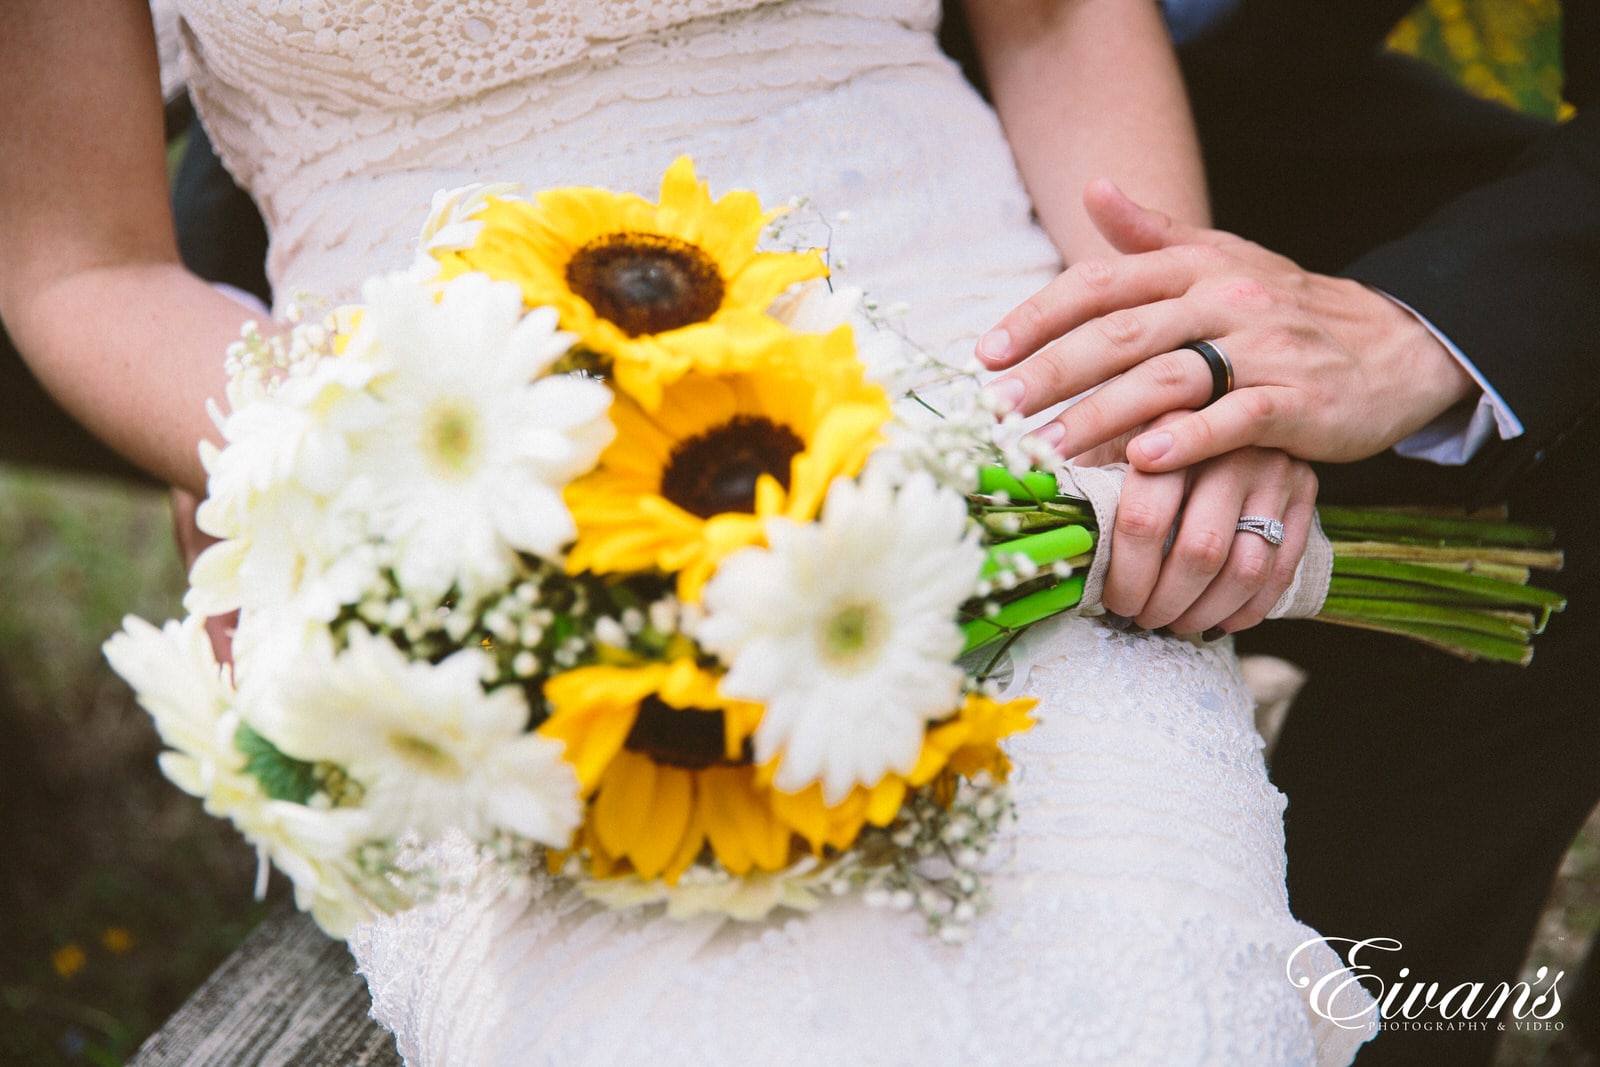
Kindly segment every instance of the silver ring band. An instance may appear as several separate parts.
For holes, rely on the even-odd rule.
[[[1275,518],[1256,516],[1241,516],[1236,525],[1236,530],[1253,533],[1261,537],[1274,546],[1283,545],[1285,532],[1283,522]]]
[[[1213,341],[1197,340],[1182,346],[1179,350],[1190,350],[1200,354],[1205,359],[1212,378],[1212,391],[1209,399],[1201,406],[1205,407],[1214,403],[1234,388],[1234,370],[1230,360],[1220,347]]]

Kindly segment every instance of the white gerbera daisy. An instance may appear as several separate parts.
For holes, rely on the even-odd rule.
[[[181,623],[170,621],[160,630],[143,620],[129,615],[122,630],[107,641],[103,649],[114,670],[130,684],[142,706],[152,715],[163,741],[170,747],[158,759],[164,774],[183,791],[202,799],[209,814],[232,821],[267,860],[276,863],[294,882],[297,902],[334,936],[343,936],[355,922],[371,915],[353,860],[356,848],[371,837],[371,816],[363,810],[341,809],[322,811],[268,797],[254,777],[245,772],[245,758],[234,742],[241,722],[228,671],[215,660],[202,618],[192,616]]]
[[[282,751],[300,760],[336,762],[364,789],[362,806],[371,812],[384,837],[399,837],[408,829],[432,839],[451,826],[480,841],[501,828],[547,845],[564,846],[581,818],[577,779],[558,742],[526,731],[530,710],[520,690],[507,686],[485,693],[481,683],[489,657],[475,647],[456,652],[437,665],[410,660],[387,640],[353,626],[347,650],[334,656],[314,655],[282,683],[276,704],[252,723]]]
[[[497,183],[473,183],[453,189],[436,191],[432,199],[430,212],[419,233],[417,243],[418,254],[412,269],[418,280],[431,280],[439,273],[439,261],[430,253],[437,251],[458,250],[468,248],[474,243],[483,225],[476,217],[493,199],[517,201],[521,183],[501,182]]]
[[[897,491],[886,479],[838,480],[831,486],[819,522],[803,525],[775,519],[768,523],[769,548],[744,549],[725,560],[705,591],[706,618],[697,631],[700,642],[731,665],[721,687],[728,696],[765,703],[766,710],[754,736],[756,761],[779,760],[774,783],[790,793],[820,779],[828,804],[840,802],[854,785],[874,785],[887,772],[910,773],[920,753],[927,722],[949,715],[958,703],[962,671],[952,663],[963,643],[955,612],[972,593],[984,553],[967,530],[966,502],[919,472]]]
[[[234,694],[228,670],[217,663],[201,617],[191,616],[181,623],[171,619],[161,629],[131,614],[123,619],[123,629],[107,640],[102,648],[113,670],[131,686],[139,703],[149,712],[164,743],[195,762],[195,784],[202,791],[186,790],[202,797],[219,776],[242,769],[243,759],[232,743],[239,719],[231,713]]]
[[[523,317],[519,288],[474,274],[461,276],[435,289],[397,275],[368,284],[366,312],[350,351],[374,354],[386,368],[371,386],[384,404],[384,418],[361,443],[362,465],[374,520],[373,534],[396,550],[395,569],[402,586],[415,593],[444,594],[454,581],[469,596],[494,588],[508,577],[518,551],[555,559],[576,532],[561,491],[572,478],[590,469],[615,432],[606,416],[611,392],[598,381],[567,375],[538,378],[569,346],[570,336],[556,331],[555,313],[541,308]]]
[[[219,452],[208,448],[201,453],[208,469],[208,498],[214,502],[213,510],[246,503],[254,495],[295,481],[312,492],[325,495],[347,479],[350,435],[371,426],[377,419],[376,401],[365,391],[375,369],[371,362],[355,358],[325,357],[294,364],[288,376],[278,381],[273,389],[236,406],[219,426],[228,446]],[[229,531],[208,529],[218,537]]]
[[[234,811],[212,811],[231,818],[238,829],[257,849],[264,879],[268,862],[280,868],[293,882],[296,906],[310,913],[319,926],[332,937],[345,938],[357,923],[374,918],[378,910],[372,898],[390,895],[382,884],[368,887],[354,859],[361,844],[373,838],[371,813],[359,808],[316,809],[292,802],[263,799]]]
[[[305,625],[331,622],[343,605],[354,603],[376,580],[380,566],[378,554],[366,535],[362,516],[348,493],[337,509],[296,485],[257,495],[241,518],[235,536],[207,547],[194,561],[184,605],[190,613],[213,616],[247,605],[252,611],[272,611]]]

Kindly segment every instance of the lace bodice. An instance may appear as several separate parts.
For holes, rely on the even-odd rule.
[[[368,273],[408,262],[410,242],[434,190],[478,180],[515,180],[531,187],[600,183],[650,194],[673,156],[690,151],[715,191],[752,186],[770,204],[805,196],[827,220],[798,238],[830,247],[835,264],[885,302],[912,301],[924,342],[939,347],[975,336],[1009,300],[1020,300],[1059,266],[1053,248],[1028,222],[1030,206],[1006,154],[978,153],[952,167],[950,145],[997,143],[994,117],[972,95],[948,92],[962,80],[934,41],[938,0],[685,0],[594,3],[589,0],[439,0],[381,4],[363,0],[181,0],[191,89],[224,162],[261,204],[273,237],[268,267],[281,301],[302,291],[343,300]],[[929,115],[929,85],[947,105]],[[915,268],[945,255],[952,259],[934,271]],[[928,243],[929,232],[971,239]],[[881,141],[884,128],[897,131],[892,152]]]

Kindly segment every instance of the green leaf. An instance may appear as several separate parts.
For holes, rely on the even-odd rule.
[[[235,733],[234,744],[246,758],[245,771],[257,781],[270,798],[302,804],[307,803],[321,788],[314,764],[287,756],[264,737],[247,725],[242,724]]]

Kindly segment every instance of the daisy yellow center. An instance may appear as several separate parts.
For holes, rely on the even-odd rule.
[[[641,701],[634,724],[624,742],[624,748],[646,756],[657,763],[692,770],[700,770],[723,762],[725,753],[724,737],[725,721],[723,711],[694,708],[675,708],[652,696]]]
[[[835,666],[846,670],[861,666],[873,660],[889,629],[888,619],[877,604],[849,604],[840,607],[823,621],[821,646],[823,657]]]
[[[389,748],[404,764],[433,777],[457,779],[463,776],[463,768],[457,759],[439,746],[417,736],[403,733],[391,733],[387,739]]]
[[[423,434],[423,450],[430,464],[437,472],[446,477],[461,477],[476,467],[481,444],[477,414],[468,405],[446,401],[433,405],[424,417]]]
[[[700,247],[674,237],[647,233],[626,232],[607,234],[583,246],[572,257],[566,268],[566,281],[571,290],[589,303],[598,316],[611,322],[629,337],[662,333],[708,320],[721,307],[726,289],[716,262]]]
[[[674,450],[661,478],[661,495],[683,509],[705,520],[727,512],[754,513],[757,480],[764,474],[774,477],[786,490],[789,485],[791,460],[804,449],[804,442],[787,427],[759,417],[739,416],[701,435],[683,441]]]

